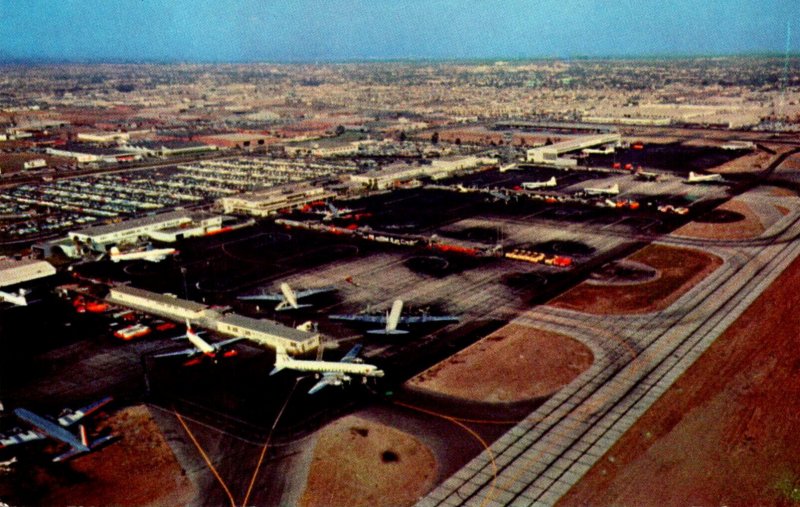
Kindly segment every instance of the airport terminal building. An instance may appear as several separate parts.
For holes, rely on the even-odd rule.
[[[110,303],[181,322],[187,319],[194,325],[234,337],[241,337],[267,347],[284,349],[290,354],[303,354],[317,349],[320,344],[320,333],[303,331],[272,321],[247,317],[232,313],[221,314],[206,305],[172,296],[123,285],[119,285],[111,288],[107,299]]]

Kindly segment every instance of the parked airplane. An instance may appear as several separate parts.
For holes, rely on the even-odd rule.
[[[326,203],[328,210],[323,212],[323,221],[327,221],[340,218],[346,218],[345,214],[346,215],[350,214],[354,212],[354,210],[347,208],[338,208],[330,203]]]
[[[53,458],[53,462],[65,461],[81,454],[90,452],[111,441],[116,436],[110,435],[102,437],[89,443],[84,425],[80,425],[77,435],[68,429],[85,417],[92,414],[111,401],[112,397],[107,397],[75,411],[66,411],[55,420],[38,415],[24,408],[18,408],[13,411],[16,417],[34,427],[34,429],[1,436],[0,441],[0,448],[40,440],[48,437],[67,444],[72,448],[70,450]]]
[[[606,188],[585,188],[584,190],[585,194],[590,195],[616,195],[620,193],[619,184],[615,184],[611,186]]]
[[[511,200],[511,196],[503,192],[496,190],[488,190],[489,195],[492,196],[495,202],[500,201],[507,203]]]
[[[0,291],[0,303],[5,302],[10,303],[17,306],[27,306],[28,302],[26,296],[30,293],[24,289],[19,289],[18,293],[11,293],[3,291]]]
[[[555,187],[557,184],[557,179],[553,176],[548,180],[544,181],[530,182],[522,182],[521,187],[527,190],[532,190],[540,188],[549,187]]]
[[[718,174],[709,174],[705,175],[696,173],[690,171],[688,178],[684,181],[687,183],[707,183],[722,182],[724,181],[722,175]]]
[[[403,301],[398,299],[394,301],[391,310],[385,315],[351,314],[344,314],[330,315],[329,320],[336,320],[358,322],[363,322],[379,324],[385,324],[384,329],[375,329],[367,331],[368,334],[382,334],[386,335],[407,334],[406,330],[398,329],[399,324],[405,325],[431,323],[436,322],[459,322],[459,317],[449,315],[443,316],[433,316],[425,314],[410,316],[402,316]]]
[[[178,254],[177,249],[171,248],[154,249],[126,252],[122,252],[115,246],[109,250],[109,258],[112,262],[116,262],[134,260],[143,260],[151,262],[160,262],[170,255]]]
[[[237,351],[231,348],[231,345],[244,339],[239,337],[217,342],[212,344],[206,341],[193,331],[190,323],[187,318],[186,323],[186,334],[178,337],[178,339],[185,338],[189,340],[193,346],[184,350],[159,354],[152,357],[157,358],[184,356],[187,360],[184,364],[188,366],[197,364],[205,358],[212,359],[215,363],[221,358],[231,357],[236,355]]]
[[[320,374],[322,378],[307,392],[312,395],[328,385],[338,386],[351,381],[351,375],[359,375],[365,377],[382,377],[385,373],[373,365],[364,363],[357,357],[362,347],[360,344],[353,347],[340,361],[298,360],[289,356],[284,349],[276,348],[276,360],[274,368],[269,375],[273,375],[284,369],[290,369],[298,371],[314,372]]]
[[[291,288],[287,283],[281,283],[280,288],[280,293],[261,294],[257,295],[240,296],[236,299],[247,301],[279,301],[274,310],[279,311],[297,309],[312,306],[309,304],[298,304],[298,300],[315,295],[323,294],[332,292],[336,290],[334,287],[325,287],[314,289],[308,289],[295,292]]]

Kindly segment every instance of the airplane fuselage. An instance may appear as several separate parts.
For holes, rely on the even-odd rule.
[[[55,439],[70,445],[73,449],[84,452],[87,452],[91,449],[75,435],[69,431],[55,423],[24,408],[18,408],[13,411],[18,418],[30,424],[45,434]]]
[[[355,363],[324,361],[304,360],[296,360],[291,358],[287,358],[282,361],[282,367],[295,370],[322,373],[331,372],[380,377],[385,373],[374,365]]]

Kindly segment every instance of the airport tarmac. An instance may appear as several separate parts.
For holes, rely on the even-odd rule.
[[[254,467],[266,436],[273,437],[269,460],[259,482],[263,491],[253,501],[279,504],[285,490],[281,485],[267,492],[281,469],[302,454],[307,437],[332,418],[356,411],[379,415],[398,424],[410,410],[392,404],[395,398],[407,404],[431,404],[431,399],[413,399],[400,388],[405,380],[480,339],[532,307],[579,283],[597,268],[640,247],[642,220],[647,220],[653,237],[683,224],[689,217],[666,217],[656,213],[596,209],[582,205],[562,205],[557,209],[540,202],[499,203],[478,195],[414,189],[347,203],[372,213],[368,226],[455,239],[491,246],[498,238],[503,245],[535,248],[568,255],[576,261],[571,268],[559,268],[501,258],[476,258],[303,231],[287,230],[269,222],[218,237],[190,240],[179,245],[180,255],[157,264],[143,262],[83,264],[75,268],[83,277],[130,281],[131,285],[211,304],[234,307],[240,313],[279,320],[288,326],[315,319],[326,338],[325,358],[337,359],[353,342],[365,343],[364,359],[386,370],[386,379],[342,390],[326,389],[310,402],[305,392],[313,382],[285,372],[270,378],[273,353],[247,344],[240,345],[240,356],[228,363],[190,367],[152,358],[155,353],[176,348],[166,335],[123,344],[110,337],[108,322],[90,317],[68,346],[55,341],[51,349],[30,352],[27,362],[50,365],[46,371],[32,370],[12,379],[4,393],[11,406],[22,401],[49,410],[111,392],[124,402],[146,399],[167,410],[159,420],[184,468],[195,475],[210,499],[226,500],[170,411],[174,409],[190,418],[192,426],[208,434],[212,454],[242,490],[247,483],[240,469]],[[410,312],[450,313],[460,317],[460,323],[428,327],[404,337],[364,337],[364,328],[330,322],[329,313],[384,312],[398,298],[405,300]],[[296,288],[335,285],[336,295],[319,299],[317,307],[294,314],[274,312],[269,306],[238,302],[235,296],[261,288],[274,289],[285,280]],[[452,438],[452,424],[441,423],[441,434],[428,429],[439,417],[414,411],[414,434],[428,442]],[[439,448],[435,455],[448,465],[441,470],[442,479],[483,449],[475,441],[455,455]],[[511,186],[532,176],[528,174],[493,172],[464,178],[464,184],[492,182]],[[461,416],[497,417],[496,407],[449,405],[438,400],[435,408],[456,411]],[[490,425],[475,430],[491,442],[510,426]],[[536,409],[534,405],[507,407],[505,415],[516,417]],[[59,325],[74,326],[85,317],[63,313]],[[593,176],[590,172],[574,177],[576,185]],[[22,340],[23,328],[8,337]],[[286,494],[296,486],[284,484]]]

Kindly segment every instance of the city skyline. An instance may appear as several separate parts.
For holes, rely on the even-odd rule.
[[[319,3],[303,1],[281,2],[137,2],[62,2],[55,4],[37,1],[13,2],[2,0],[0,11],[6,21],[0,29],[0,61],[181,62],[215,63],[264,62],[324,62],[390,60],[444,60],[665,57],[797,53],[800,9],[791,2],[718,1],[650,2],[616,2],[612,5],[597,2],[553,1],[459,2],[454,0],[385,2],[341,0]]]

